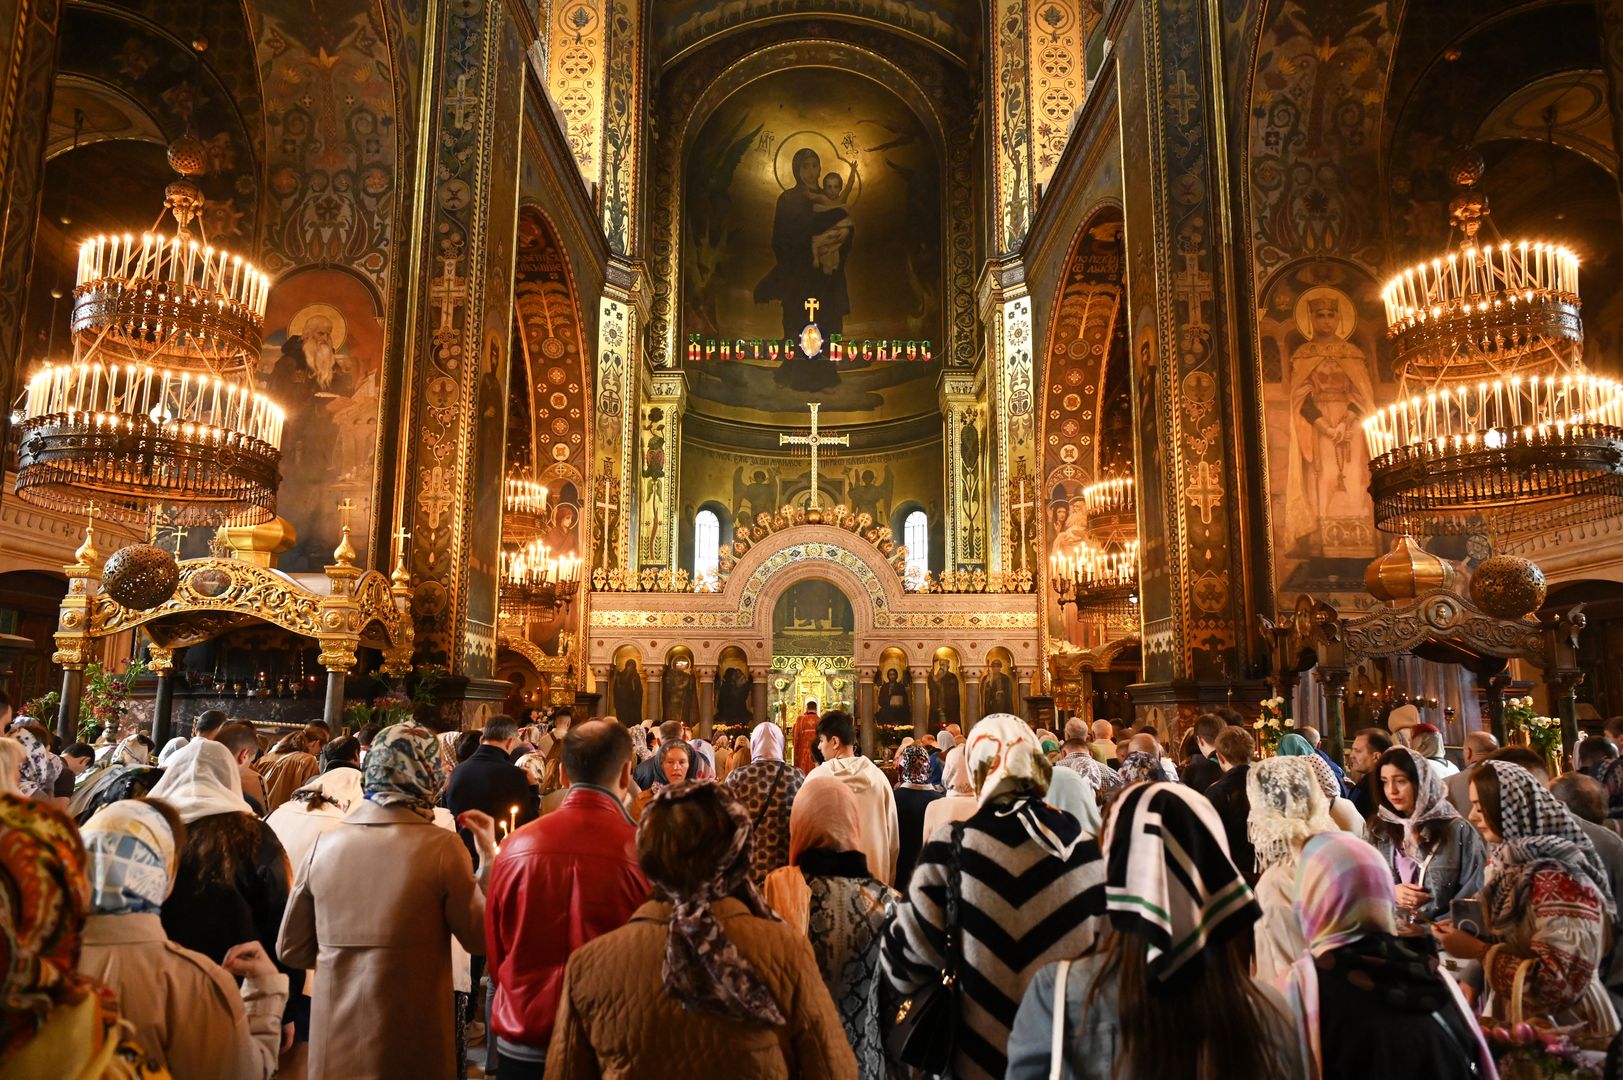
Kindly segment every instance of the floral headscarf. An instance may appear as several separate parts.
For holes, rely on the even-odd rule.
[[[1128,754],[1121,764],[1119,774],[1124,785],[1140,782],[1159,783],[1167,779],[1156,755],[1143,751],[1135,751]]]
[[[901,782],[905,784],[924,786],[929,784],[931,769],[931,761],[929,753],[919,745],[911,745],[903,748],[898,756],[898,771]]]
[[[90,891],[85,872],[85,854],[71,821],[43,801],[0,794],[0,981],[0,1062],[34,1037],[54,1007],[77,1003],[95,990],[94,984],[75,972]]]
[[[1418,752],[1406,747],[1394,747],[1409,756],[1414,774],[1414,806],[1409,816],[1400,815],[1386,805],[1383,798],[1378,810],[1380,820],[1403,828],[1402,850],[1407,857],[1416,862],[1423,860],[1424,834],[1422,828],[1428,822],[1450,820],[1459,816],[1437,771]]]
[[[713,903],[725,897],[738,898],[755,917],[776,919],[750,876],[752,827],[747,809],[727,788],[712,781],[688,781],[655,789],[651,804],[680,802],[702,791],[713,792],[734,823],[733,834],[709,881],[692,893],[681,896],[655,880],[654,894],[672,905],[662,976],[664,987],[687,1008],[778,1026],[787,1021],[757,969],[737,950],[713,912]],[[657,816],[645,811],[640,828],[646,829]]]
[[[696,738],[689,743],[693,753],[690,778],[695,780],[716,779],[714,752],[712,746],[708,741],[701,738]]]
[[[88,856],[93,911],[100,916],[159,912],[177,872],[179,856],[173,833],[163,815],[149,803],[127,798],[100,809],[83,827],[81,833]]]
[[[634,757],[635,762],[639,764],[653,755],[648,745],[648,729],[643,725],[639,724],[628,728],[632,741]]]
[[[1296,877],[1297,913],[1310,954],[1316,957],[1372,934],[1395,934],[1394,898],[1390,867],[1370,844],[1332,828],[1310,839],[1303,847]]]
[[[1492,769],[1499,781],[1500,791],[1501,846],[1533,837],[1551,837],[1567,841],[1582,858],[1578,867],[1588,876],[1600,895],[1609,915],[1615,918],[1616,906],[1604,867],[1593,844],[1569,810],[1537,781],[1531,773],[1522,767],[1503,761],[1487,761],[1480,766]],[[1501,857],[1497,849],[1492,854],[1485,881],[1490,880]]]
[[[1013,815],[1036,843],[1059,858],[1066,859],[1082,837],[1081,828],[1076,819],[1049,806],[1043,799],[1052,778],[1052,766],[1041,752],[1035,734],[1025,722],[1010,714],[990,714],[974,727],[966,743],[965,756],[972,779],[978,784],[978,805],[983,808],[1010,796],[1013,801],[998,810],[1000,816]]]
[[[446,779],[447,771],[440,741],[427,728],[408,722],[385,728],[377,734],[367,755],[363,772],[363,790],[368,800],[384,806],[400,806],[426,819],[432,819],[435,801]]]
[[[20,727],[13,729],[11,735],[24,747],[25,757],[19,773],[19,792],[26,797],[52,797],[55,782],[63,767],[63,762],[55,755],[29,730]]]
[[[1289,865],[1295,861],[1297,852],[1310,837],[1338,829],[1329,814],[1329,804],[1305,757],[1273,757],[1256,764],[1247,771],[1246,787],[1249,804],[1248,833],[1255,850],[1256,866],[1259,872],[1277,864]]]

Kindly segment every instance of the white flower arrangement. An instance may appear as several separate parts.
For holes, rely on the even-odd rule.
[[[1283,697],[1275,696],[1260,701],[1260,718],[1252,724],[1256,732],[1260,748],[1267,754],[1275,753],[1281,737],[1295,726],[1294,721],[1283,715]]]

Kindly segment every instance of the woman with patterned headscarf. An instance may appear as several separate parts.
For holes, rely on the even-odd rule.
[[[68,813],[76,821],[82,823],[104,803],[106,789],[129,778],[130,774],[150,768],[152,757],[152,742],[144,733],[137,732],[123,739],[82,773],[69,800]],[[157,774],[153,773],[148,787],[157,780]]]
[[[895,893],[870,875],[862,846],[860,815],[856,796],[838,779],[826,775],[810,777],[797,797],[791,816],[791,865],[772,872],[763,893],[775,912],[794,929],[809,936],[821,973],[856,1058],[861,1080],[886,1080],[887,1070],[879,1019],[879,970],[880,936],[893,908]]]
[[[1281,739],[1277,753],[1278,757],[1295,758],[1306,762],[1314,775],[1329,804],[1328,809],[1329,815],[1338,827],[1359,836],[1364,834],[1365,824],[1354,804],[1343,796],[1341,784],[1326,758],[1317,751],[1307,739],[1293,732],[1288,734]]]
[[[1008,1080],[1042,1080],[1052,1075],[1056,1043],[1065,1076],[1093,1077],[1302,1080],[1303,1060],[1283,1002],[1276,993],[1251,978],[1246,954],[1258,909],[1244,878],[1229,856],[1223,823],[1206,798],[1177,783],[1145,783],[1128,786],[1112,804],[1104,835],[1108,928],[1097,947],[1038,973],[1024,992],[1009,1043]]]
[[[1449,798],[1443,781],[1415,750],[1397,745],[1381,755],[1377,765],[1379,799],[1377,811],[1367,826],[1367,837],[1390,865],[1400,912],[1411,912],[1430,920],[1447,918],[1454,898],[1474,896],[1482,884],[1486,855],[1482,840],[1470,824],[1461,818]]]
[[[146,1054],[121,1019],[113,992],[76,971],[91,894],[85,871],[86,856],[73,823],[46,802],[0,792],[0,986],[0,1074],[9,1077],[72,1077],[81,1080],[135,1080],[166,1075],[148,1068]]]
[[[771,871],[788,864],[789,856],[791,807],[806,778],[802,770],[785,762],[785,737],[783,729],[775,723],[764,721],[755,726],[748,743],[751,759],[748,763],[735,766],[724,785],[744,804],[752,822],[751,878],[759,888]]]
[[[654,898],[637,909],[629,923],[582,946],[570,957],[546,1065],[549,1075],[626,1077],[658,1074],[664,1080],[706,1080],[722,1073],[735,1080],[775,1080],[789,1074],[808,1080],[857,1077],[854,1057],[805,935],[775,917],[751,879],[751,813],[727,786],[697,780],[657,788],[636,835],[639,863],[654,887]]]
[[[1305,945],[1286,973],[1284,992],[1299,1026],[1300,1038],[1313,1078],[1380,1077],[1384,1080],[1489,1080],[1497,1073],[1474,1014],[1451,977],[1439,964],[1435,944],[1430,938],[1397,935],[1392,886],[1385,862],[1369,844],[1332,829],[1306,841],[1293,882]]]
[[[979,803],[975,815],[933,835],[921,850],[907,893],[883,939],[883,959],[887,979],[900,995],[913,995],[941,977],[949,933],[959,944],[960,989],[958,1033],[950,1075],[963,1080],[988,1080],[1004,1076],[1012,1003],[1019,1000],[1031,978],[1048,962],[1087,951],[1102,928],[1105,870],[1098,843],[1084,837],[1077,819],[1045,803],[1053,769],[1030,726],[1011,714],[990,714],[973,727],[965,744],[965,761]],[[959,889],[958,925],[949,927],[942,901],[957,864]]]
[[[1255,852],[1255,865],[1260,874],[1255,889],[1260,915],[1254,929],[1255,949],[1255,973],[1259,979],[1273,986],[1305,951],[1307,945],[1296,911],[1295,881],[1298,858],[1304,844],[1315,835],[1337,830],[1326,799],[1306,757],[1272,757],[1252,766],[1247,773],[1248,833]]]
[[[310,1076],[451,1078],[458,1070],[451,941],[453,936],[471,953],[483,954],[484,881],[494,855],[494,821],[479,811],[464,812],[459,823],[473,834],[479,855],[479,879],[475,877],[462,842],[451,830],[435,826],[435,804],[449,771],[439,743],[428,729],[410,722],[383,729],[376,737],[363,767],[363,800],[338,827],[319,835],[298,872],[278,941],[279,955],[290,963],[317,971],[311,1010],[309,1066]],[[379,1016],[410,1017],[409,1023],[378,1024]]]
[[[898,783],[894,791],[898,828],[898,852],[894,885],[899,892],[906,893],[912,870],[924,841],[924,819],[929,807],[944,795],[930,780],[931,760],[928,751],[920,745],[910,743],[900,750],[897,757]]]
[[[213,1077],[266,1080],[277,1072],[283,1008],[289,983],[257,941],[242,942],[228,953],[224,966],[167,940],[159,914],[176,875],[185,828],[172,808],[151,799],[128,799],[104,807],[87,822],[81,833],[88,855],[92,905],[77,969],[113,990],[142,1047],[177,1079]]]
[[[1607,940],[1617,912],[1598,853],[1571,813],[1525,769],[1505,761],[1488,760],[1471,771],[1471,821],[1491,852],[1479,898],[1484,924],[1475,933],[1446,921],[1435,927],[1443,948],[1455,958],[1480,962],[1487,991],[1484,1013],[1509,1022],[1525,1016],[1553,1016],[1559,1024],[1574,1025],[1581,1041],[1606,1038],[1619,1030],[1619,1017],[1599,978]]]

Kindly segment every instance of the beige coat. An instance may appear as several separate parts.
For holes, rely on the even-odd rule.
[[[317,837],[305,862],[298,868],[278,940],[278,954],[287,965],[315,969],[309,1056],[309,1076],[349,1080],[452,1077],[456,1069],[450,941],[453,935],[471,953],[483,954],[484,898],[476,883],[466,848],[458,836],[405,809],[363,802],[337,827]]]
[[[177,1080],[266,1080],[277,1071],[282,1009],[287,995],[288,977],[279,973],[264,979],[247,979],[240,989],[233,977],[207,957],[168,941],[158,914],[90,915],[84,933],[77,970],[110,988],[118,1001],[118,1011],[134,1028],[135,1041]]]
[[[670,904],[654,901],[641,905],[628,924],[581,947],[570,958],[547,1062],[547,1080],[639,1080],[656,1076],[664,1080],[756,1080],[857,1078],[856,1061],[807,939],[781,922],[755,917],[736,899],[724,898],[713,907],[734,946],[757,968],[787,1020],[786,1027],[776,1028],[685,1008],[662,987],[661,966],[668,935]]]

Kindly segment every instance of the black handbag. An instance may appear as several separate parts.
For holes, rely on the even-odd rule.
[[[941,976],[900,1002],[885,1040],[886,1052],[895,1061],[930,1074],[945,1075],[950,1074],[959,1010],[959,990],[958,986],[960,938],[959,917],[961,878],[960,858],[964,824],[956,821],[951,827],[951,848],[948,868],[944,961]]]

